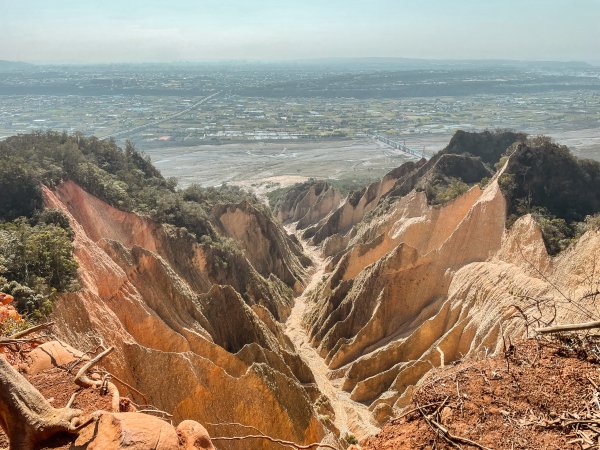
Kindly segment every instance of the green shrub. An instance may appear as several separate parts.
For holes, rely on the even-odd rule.
[[[554,255],[566,248],[576,238],[585,232],[588,226],[593,228],[597,220],[592,218],[600,212],[600,163],[591,160],[579,159],[572,155],[567,147],[555,144],[547,137],[539,136],[514,146],[505,172],[499,179],[499,185],[507,201],[507,225],[509,226],[520,216],[531,213],[540,225],[548,252]]]
[[[469,185],[460,179],[458,178],[450,178],[447,183],[449,184],[441,183],[434,185],[427,185],[426,192],[430,203],[436,205],[442,205],[449,202],[463,194],[469,190]]]
[[[233,272],[231,258],[240,258],[239,249],[216,232],[212,215],[216,206],[249,202],[257,209],[270,214],[257,198],[237,187],[205,188],[195,185],[183,190],[176,190],[176,180],[164,178],[146,156],[128,142],[122,150],[111,138],[107,140],[55,132],[37,132],[10,137],[0,142],[0,165],[6,173],[0,181],[0,273],[6,280],[6,289],[16,293],[18,309],[28,315],[45,315],[56,293],[65,292],[75,288],[77,265],[73,256],[72,231],[67,217],[60,211],[43,209],[42,185],[53,187],[69,179],[114,207],[147,216],[158,222],[192,233],[197,241],[216,248],[214,261],[218,269]]]
[[[600,231],[600,214],[593,215],[588,215],[583,221],[576,224],[576,232],[577,236],[581,236],[588,231]]]
[[[539,209],[532,213],[533,216],[540,227],[546,248],[550,255],[555,255],[568,247],[572,242],[575,235],[575,229],[567,223],[564,219],[553,216],[547,210]]]
[[[346,433],[344,437],[345,441],[350,445],[356,445],[359,443],[357,438],[352,434],[350,433]]]

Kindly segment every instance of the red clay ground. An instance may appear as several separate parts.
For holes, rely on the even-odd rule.
[[[600,351],[597,339],[583,342],[577,340],[570,341],[527,340],[510,347],[505,355],[480,360],[464,361],[454,366],[433,370],[414,395],[412,410],[404,416],[390,421],[379,434],[368,439],[363,445],[363,450],[403,450],[460,448],[467,450],[479,448],[516,450],[520,449],[553,450],[600,448],[600,389],[598,355]],[[441,434],[434,421],[447,429],[452,436],[465,438],[479,445],[471,445],[466,441],[450,443]],[[424,417],[428,416],[430,425]]]
[[[44,396],[54,407],[59,408],[64,407],[74,392],[79,392],[73,404],[73,408],[81,409],[86,414],[101,410],[111,411],[111,397],[107,395],[100,395],[99,389],[81,389],[73,381],[79,367],[71,368],[70,373],[66,367],[56,367],[42,372],[31,377],[25,376]],[[0,351],[5,358],[15,367],[25,363],[28,354],[32,349],[31,344],[24,344],[17,349],[15,346],[3,347]],[[71,448],[69,436],[62,438],[56,438],[42,449],[66,449]],[[0,427],[0,448],[7,448],[9,444],[7,437]]]

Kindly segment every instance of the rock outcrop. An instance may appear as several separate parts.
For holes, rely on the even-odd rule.
[[[88,450],[147,450],[152,448],[158,450],[215,450],[207,431],[199,423],[191,421],[184,421],[176,428],[161,419],[144,414],[134,413],[113,413],[111,414],[103,414],[96,423],[87,427],[80,432],[73,445]]]
[[[426,163],[425,159],[415,163],[409,162],[394,170],[389,173],[382,179],[373,183],[359,191],[350,193],[343,203],[320,221],[310,227],[303,233],[303,237],[316,244],[322,243],[325,239],[334,235],[343,235],[350,231],[354,225],[358,224],[365,216],[377,206],[381,198],[391,190],[399,181],[404,179]]]
[[[526,136],[520,133],[508,132],[493,133],[489,132],[473,133],[458,131],[453,137],[447,147],[433,156],[430,160],[422,159],[416,162],[409,162],[389,172],[384,178],[367,186],[363,190],[351,193],[340,206],[336,208],[329,214],[306,230],[302,236],[316,244],[324,243],[324,253],[329,256],[339,252],[349,243],[349,238],[355,232],[352,228],[363,220],[368,213],[381,205],[382,201],[390,205],[392,200],[409,194],[412,190],[425,191],[430,198],[432,190],[448,184],[449,180],[458,179],[466,183],[474,183],[493,175],[491,167],[513,143],[524,140]],[[429,198],[431,204],[433,199]]]
[[[328,431],[318,418],[313,406],[320,394],[313,389],[314,378],[283,333],[279,321],[288,315],[292,301],[291,289],[275,276],[265,279],[251,262],[268,272],[264,255],[251,251],[251,240],[247,240],[249,257],[237,254],[236,260],[218,261],[218,249],[198,244],[183,231],[160,225],[142,217],[115,209],[87,193],[71,181],[52,190],[44,189],[46,204],[67,214],[75,234],[75,252],[79,267],[80,290],[63,296],[56,302],[54,315],[59,336],[68,342],[94,347],[94,334],[117,349],[104,363],[112,373],[150,398],[157,407],[173,414],[175,422],[190,418],[204,424],[232,422],[253,426],[271,436],[303,443],[319,441]],[[280,252],[280,270],[292,283],[301,264],[285,266]],[[221,449],[247,449],[241,442],[222,442]],[[225,210],[221,216],[225,230],[244,242],[237,230],[226,226]],[[274,448],[268,441],[256,441],[253,448]],[[263,230],[276,231],[262,223],[263,227],[253,231],[255,240]],[[235,209],[233,214],[241,214],[242,209]],[[221,432],[216,425],[213,434]],[[255,213],[250,220],[258,220]]]
[[[183,421],[176,427],[170,423],[155,416],[137,411],[129,399],[121,397],[114,408],[112,400],[113,395],[97,387],[86,387],[76,383],[75,375],[90,359],[87,355],[63,342],[56,340],[51,340],[35,346],[25,340],[13,348],[3,347],[0,356],[26,376],[20,380],[22,386],[11,385],[13,394],[19,389],[20,393],[29,393],[19,398],[28,404],[31,415],[26,418],[31,421],[35,416],[35,412],[42,406],[35,400],[42,398],[55,408],[63,406],[67,401],[75,407],[73,411],[79,421],[86,422],[91,418],[89,425],[85,426],[66,435],[51,427],[39,428],[39,434],[47,432],[43,448],[78,448],[90,450],[115,450],[132,449],[145,450],[152,448],[159,450],[214,450],[214,446],[206,429],[199,423],[189,420]],[[12,449],[27,450],[41,447],[37,444],[15,442],[20,436],[12,435],[10,443]],[[7,435],[0,428],[0,445],[4,446],[9,444]],[[118,400],[120,396],[117,388],[113,384]],[[99,372],[90,376],[100,378]],[[50,420],[45,417],[40,420]]]

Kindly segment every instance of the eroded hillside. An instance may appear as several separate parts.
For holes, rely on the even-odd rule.
[[[553,196],[543,185],[553,186],[554,178],[535,178],[536,196],[525,208],[511,196],[507,199],[506,192],[521,192],[533,182],[523,172],[542,173],[543,163],[556,158],[535,156],[558,154],[564,159],[568,151],[544,140],[526,140],[524,135],[507,133],[457,134],[447,148],[430,160],[407,164],[361,192],[351,195],[337,208],[303,234],[320,245],[324,255],[330,257],[327,272],[310,297],[305,316],[311,342],[330,368],[330,375],[353,400],[367,405],[381,425],[399,413],[410,401],[415,387],[431,368],[463,358],[496,352],[502,344],[501,334],[514,338],[526,334],[527,320],[534,316],[538,323],[559,323],[583,321],[598,314],[594,303],[584,310],[570,307],[565,297],[576,299],[587,294],[591,286],[585,281],[597,277],[596,255],[600,249],[600,234],[595,227],[578,226],[554,209],[555,217],[544,211],[573,192],[566,183],[593,185],[599,172],[597,163],[579,161],[568,155],[571,166],[583,168],[566,172],[558,168],[564,196]],[[546,224],[561,219],[572,229],[579,227],[581,237],[571,240],[557,256],[549,256],[548,245],[555,230]],[[585,215],[599,212],[594,206],[600,191],[590,188],[580,200],[587,207],[574,214],[582,221]],[[541,299],[539,314],[531,311],[536,299]],[[519,214],[514,214],[515,203],[519,203]],[[557,305],[556,312],[549,305]]]
[[[119,149],[113,142],[51,133],[13,137],[0,144],[0,161],[9,166],[21,160],[20,181],[9,196],[1,196],[9,220],[22,215],[4,237],[12,237],[21,221],[39,221],[40,211],[55,218],[73,244],[65,249],[65,259],[72,247],[77,284],[51,294],[56,337],[82,351],[92,351],[100,342],[115,349],[102,363],[121,382],[122,394],[172,414],[175,423],[190,419],[205,424],[212,436],[234,436],[255,429],[275,438],[306,444],[327,440],[337,444],[337,431],[326,417],[331,408],[326,397],[320,393],[312,373],[282,329],[291,312],[295,293],[301,293],[311,262],[304,254],[300,243],[275,222],[269,210],[248,194],[236,189],[206,189],[193,186],[180,192],[133,148]],[[6,284],[17,299],[32,289],[12,281]],[[225,441],[218,443],[221,449],[245,449],[249,442]],[[268,449],[279,447],[266,439],[255,439],[251,448]]]
[[[288,190],[277,204],[278,221],[256,198],[240,190],[190,187],[180,191],[133,148],[120,149],[107,141],[52,134],[14,137],[0,144],[0,160],[13,167],[23,183],[0,198],[13,225],[2,228],[5,243],[34,223],[37,232],[58,234],[71,277],[76,269],[76,282],[48,294],[57,337],[84,352],[96,348],[99,339],[116,350],[102,363],[124,386],[123,393],[138,401],[140,392],[156,407],[173,415],[175,424],[189,418],[205,425],[212,437],[240,435],[252,430],[303,445],[320,441],[338,449],[369,436],[413,401],[413,395],[431,369],[466,358],[498,353],[508,339],[521,338],[538,326],[581,321],[600,316],[596,303],[573,306],[573,299],[588,298],[598,276],[600,188],[600,164],[573,158],[565,147],[512,132],[457,133],[445,149],[430,159],[403,164],[380,180],[345,197],[324,181],[309,182]],[[38,306],[22,293],[42,299],[53,286],[28,278],[34,289],[6,279],[18,304]],[[219,449],[273,449],[280,445],[259,436],[251,441],[218,440]]]
[[[319,442],[327,432],[313,407],[321,395],[314,387],[314,378],[282,331],[279,321],[289,315],[293,300],[291,288],[273,275],[265,279],[250,262],[255,257],[260,264],[260,255],[249,251],[238,254],[238,258],[220,261],[228,267],[214,267],[217,256],[211,246],[201,246],[180,231],[162,226],[134,214],[119,211],[84,191],[74,183],[67,182],[54,189],[44,189],[46,206],[62,210],[70,219],[75,235],[75,250],[79,268],[80,290],[64,296],[56,303],[54,316],[58,323],[59,337],[80,347],[93,345],[93,336],[101,336],[108,345],[115,346],[117,356],[107,361],[109,370],[147,395],[157,407],[172,413],[175,421],[191,419],[204,423],[241,423],[255,427],[272,436],[280,436],[300,442]],[[286,252],[286,263],[281,267],[302,267],[292,252]],[[236,207],[237,214],[247,221],[256,220],[253,216]],[[220,448],[245,448],[243,444],[227,443]],[[267,241],[258,226],[251,231]],[[258,442],[255,448],[270,448],[270,444]]]

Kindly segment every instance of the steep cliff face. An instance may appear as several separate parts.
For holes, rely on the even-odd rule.
[[[279,205],[278,216],[308,242],[293,237],[254,201],[221,196],[212,202],[196,203],[203,213],[182,218],[200,218],[210,233],[194,228],[199,239],[184,228],[160,224],[137,214],[117,210],[70,181],[43,190],[45,206],[63,211],[72,226],[80,290],[59,297],[53,313],[60,338],[83,350],[96,347],[98,337],[117,348],[105,365],[123,384],[123,392],[141,403],[140,390],[154,405],[173,414],[175,422],[190,418],[204,424],[212,436],[240,434],[239,423],[253,427],[274,437],[306,444],[327,439],[337,443],[338,430],[362,437],[377,429],[374,418],[381,424],[408,404],[415,388],[432,367],[501,349],[504,336],[519,337],[548,322],[579,322],[600,314],[599,306],[593,302],[573,308],[573,299],[584,297],[597,288],[600,230],[591,228],[557,257],[548,255],[547,229],[539,225],[539,211],[523,200],[528,192],[535,205],[558,215],[546,220],[553,226],[564,217],[575,221],[600,209],[596,185],[600,167],[584,161],[572,163],[569,170],[556,169],[555,161],[571,161],[563,148],[517,144],[523,135],[508,133],[456,134],[447,148],[429,160],[408,163],[390,172],[385,178],[344,199],[326,183],[311,182],[290,190]],[[546,167],[552,167],[561,187],[558,192],[544,188]],[[249,442],[221,441],[219,449],[245,449]],[[265,440],[255,440],[251,449],[279,448]],[[169,190],[165,198],[181,202],[188,200]],[[586,207],[577,212],[569,206],[577,201]],[[587,195],[574,197],[582,185]],[[189,190],[187,196],[210,194]],[[582,179],[571,184],[572,174]],[[180,226],[195,226],[190,219]]]
[[[353,192],[337,207],[317,223],[306,229],[302,238],[309,239],[315,244],[320,244],[326,239],[334,235],[341,236],[351,231],[352,227],[357,224],[371,211],[377,206],[381,198],[391,190],[399,181],[408,177],[420,167],[425,164],[425,159],[415,163],[409,162],[392,171],[379,181],[373,183],[359,191]],[[343,238],[340,242],[336,242],[335,250],[339,249],[341,245],[348,243]]]
[[[214,267],[216,249],[195,243],[185,232],[156,224],[135,214],[122,212],[93,197],[70,181],[53,190],[44,189],[46,206],[60,209],[68,215],[75,234],[75,245],[81,288],[78,292],[62,296],[56,304],[54,315],[61,338],[80,347],[93,346],[95,336],[101,337],[117,350],[106,364],[115,375],[144,393],[158,408],[174,413],[174,420],[195,419],[202,423],[235,422],[253,426],[273,436],[305,443],[319,441],[327,432],[312,405],[319,401],[319,393],[313,388],[314,378],[282,331],[280,320],[288,315],[292,301],[290,288],[275,277],[266,280],[258,270],[269,271],[263,255],[247,251],[248,257],[238,254],[237,261],[220,261],[233,265],[221,271]],[[282,263],[289,256],[279,256],[281,273],[294,283],[302,266],[297,260],[293,268]],[[267,240],[262,231],[277,232],[264,223],[253,231],[253,239]],[[220,448],[243,449],[244,443],[220,443]],[[257,441],[252,448],[274,448],[267,441]],[[213,437],[226,431],[206,425]],[[237,238],[237,230],[224,228]],[[254,213],[247,221],[259,220]],[[280,255],[288,249],[278,249]]]
[[[339,191],[334,188],[328,183],[322,180],[310,181],[293,187],[287,191],[283,198],[275,206],[275,210],[278,218],[282,223],[293,222],[297,223],[297,229],[304,229],[313,224],[320,221],[332,211],[340,205],[342,197]]]
[[[223,234],[236,240],[243,248],[248,259],[256,270],[264,277],[268,277],[272,274],[298,292],[302,289],[302,283],[306,273],[305,269],[310,265],[310,261],[303,253],[299,243],[289,238],[283,228],[279,227],[266,215],[247,202],[236,205],[221,205],[213,209],[213,215]]]
[[[499,171],[483,190],[477,185],[443,206],[429,205],[426,189],[403,191],[408,184],[417,187],[432,179],[443,161],[446,166],[442,171],[448,175],[447,156],[441,155],[432,162],[416,164],[382,197],[370,197],[380,205],[369,207],[375,212],[358,223],[330,229],[331,235],[323,245],[325,255],[334,255],[329,262],[328,273],[313,294],[306,316],[312,342],[353,400],[368,404],[377,419],[382,423],[399,411],[406,404],[415,385],[433,366],[440,366],[442,355],[446,363],[485,352],[495,352],[502,344],[501,333],[514,337],[527,333],[527,321],[540,324],[553,318],[552,304],[557,305],[556,323],[589,320],[587,313],[566,304],[565,292],[574,299],[585,294],[589,288],[581,280],[597,277],[594,254],[600,250],[600,233],[590,230],[572,247],[554,259],[548,255],[540,229],[531,215],[524,215],[506,230],[507,204],[499,185],[504,170]],[[486,174],[480,158],[472,164],[475,179]],[[541,299],[540,314],[532,312],[532,299]],[[596,304],[588,307],[598,314]],[[349,202],[332,214],[353,204]],[[324,231],[323,222],[316,227]],[[335,246],[328,243],[336,239]]]

